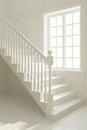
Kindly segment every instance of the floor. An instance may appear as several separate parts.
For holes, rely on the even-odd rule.
[[[83,106],[80,108],[74,111],[68,115],[63,118],[59,120],[54,122],[52,121],[47,120],[44,115],[32,100],[22,96],[12,95],[5,94],[0,96],[0,130],[87,130],[87,106]]]

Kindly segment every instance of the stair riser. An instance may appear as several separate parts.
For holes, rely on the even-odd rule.
[[[56,78],[56,79],[52,79],[51,83],[52,85],[60,84],[62,82],[62,78]],[[41,83],[41,81],[39,81],[39,86],[42,86],[43,83],[43,88],[45,84],[45,80],[42,81],[42,83]],[[49,86],[49,80],[46,80],[46,86]],[[35,84],[37,84],[36,86],[38,86],[38,82],[36,81],[36,83]],[[34,82],[34,81],[33,81]],[[33,84],[34,84],[34,83]]]
[[[17,65],[16,64],[12,64],[14,70],[17,71]]]
[[[53,116],[54,115],[47,115],[47,118],[51,120],[57,120],[63,117],[63,116],[68,114],[72,111],[76,109],[82,105],[83,103],[83,101],[79,102],[75,104],[67,109],[61,112],[60,113]]]
[[[56,106],[61,104],[67,102],[76,97],[76,93],[72,94],[65,96],[64,97],[57,100],[53,102],[53,106]]]
[[[33,92],[32,90],[32,94],[38,102],[38,99],[40,102],[40,94],[37,92]]]
[[[11,62],[11,57],[9,56],[5,56],[5,58],[10,64]]]
[[[67,85],[60,88],[56,89],[54,89],[52,91],[53,96],[55,94],[61,93],[61,92],[65,91],[65,92],[69,90],[69,86]]]
[[[5,54],[5,50],[4,49],[0,49],[0,54],[4,56]]]
[[[21,81],[22,80],[23,82],[24,78],[24,74],[22,73],[17,73]]]
[[[44,78],[45,76],[49,77],[49,72],[46,72],[46,75],[45,72],[41,73],[43,72],[39,72],[39,77],[41,77],[43,75]],[[25,67],[21,65],[20,66],[21,70],[25,70]],[[35,76],[36,74],[38,78],[38,72],[35,72]],[[32,75],[34,79],[34,72],[32,72]],[[31,73],[30,74],[25,74],[27,75],[31,75]],[[30,67],[30,72],[31,72],[31,68]],[[19,65],[18,64],[18,66],[19,66]],[[27,72],[27,69],[26,70]],[[29,71],[29,70],[28,69],[28,71]],[[52,75],[53,75],[53,74],[52,73]]]
[[[51,82],[52,85],[56,85],[62,83],[63,81],[63,79],[61,78],[54,78],[56,79],[52,79]],[[49,80],[47,80],[47,86],[49,86]]]

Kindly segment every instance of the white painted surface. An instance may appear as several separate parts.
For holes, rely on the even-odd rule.
[[[13,24],[16,24],[14,25],[25,34],[34,44],[42,50],[43,50],[44,46],[43,43],[44,45],[44,14],[50,12],[57,11],[61,9],[70,8],[74,6],[76,6],[80,4],[80,0],[76,1],[77,0],[70,0],[72,1],[66,0],[60,0],[62,1],[53,0],[55,1],[51,0],[53,1],[46,0],[48,1],[44,0],[37,0],[37,2],[28,0],[26,2],[23,0],[17,1],[9,0],[10,6],[10,19]],[[30,6],[27,6],[28,5]]]
[[[2,14],[7,17],[9,14],[9,4],[7,0],[0,0],[0,14]]]
[[[62,7],[62,8],[66,6],[70,6],[77,5],[79,3],[80,3],[81,0],[70,0],[72,1],[68,0],[60,0],[62,1],[58,0],[50,0],[52,1],[48,0],[36,0],[38,1],[31,0],[33,1],[29,0],[24,1],[26,0],[18,0],[20,1],[16,0],[15,1],[13,0],[8,0],[10,11],[10,15],[12,16],[16,16],[20,15],[18,16],[22,15],[23,17],[23,13],[25,15],[29,13],[39,11],[43,11],[44,10],[45,11],[54,9],[54,10]]]
[[[1,57],[0,55],[0,94],[3,93],[4,93],[8,92],[9,82],[7,81],[9,81],[8,77],[9,73],[8,74],[9,70],[8,72],[8,67],[5,63]]]
[[[39,10],[44,8],[44,5],[45,1],[43,0],[36,0],[38,1],[32,0],[33,1],[29,0],[24,1],[26,0],[14,0],[16,1],[12,0],[8,0],[10,9],[10,15],[18,15],[27,13],[32,11]]]
[[[26,96],[30,95],[28,91],[26,90],[24,86],[14,73],[13,73],[11,69],[9,67],[9,92],[17,95],[21,95]]]
[[[84,106],[79,109],[74,111],[70,114],[67,117],[67,115],[63,118],[55,122],[46,120],[44,116],[36,104],[27,98],[19,96],[13,95],[3,95],[1,96],[0,97],[0,129],[7,130],[7,129],[12,130],[86,130],[87,128],[87,106]]]
[[[42,50],[43,50],[44,43],[43,39],[44,41],[43,32],[43,26],[44,28],[43,19],[44,13],[51,12],[57,10],[63,9],[69,7],[69,8],[80,4],[80,0],[76,1],[77,0],[68,1],[70,0],[60,0],[62,1],[54,0],[51,1],[50,0],[44,1],[45,2],[44,7],[44,9],[41,9],[38,5],[38,9],[35,8],[35,10],[24,10],[26,11],[22,14],[23,9],[22,11],[19,11],[15,13],[11,14],[12,17],[10,17],[12,22],[16,25],[16,27],[20,29],[34,44]],[[66,71],[62,71],[58,72],[61,73],[59,74],[65,77],[65,81],[67,81],[71,84],[70,85],[72,88],[73,89],[77,91],[80,96],[81,94],[81,96],[86,98],[86,93],[85,78],[85,74],[82,69],[82,71],[80,72]],[[84,52],[84,48],[83,46],[83,41],[81,47],[81,49],[82,47]],[[83,65],[82,68],[83,69],[84,69]],[[83,55],[82,58],[83,60]],[[15,12],[15,10],[13,11]],[[29,15],[28,13],[29,11]],[[16,2],[15,3],[16,5]]]
[[[77,0],[68,1],[70,0],[61,0],[63,1],[53,0],[52,1],[48,0],[49,1],[38,0],[38,2],[32,1],[32,2],[27,0],[26,3],[24,0],[20,1],[13,1],[9,0],[10,4],[9,5],[11,20],[29,39],[42,50],[43,50],[43,15],[44,13],[49,12],[56,10],[62,9],[67,7],[71,7],[80,3],[80,0],[76,1]],[[85,87],[83,83],[84,78],[83,80],[84,74],[82,73],[74,72],[63,72],[63,77],[64,75],[69,82],[70,79],[71,86],[78,91],[80,91],[81,94],[84,95]],[[7,6],[6,1],[2,0],[0,6],[1,4],[1,9],[4,15],[6,12]],[[29,12],[29,16],[28,14]],[[17,17],[14,17],[15,16]]]

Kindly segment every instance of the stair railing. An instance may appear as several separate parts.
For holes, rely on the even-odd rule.
[[[5,56],[10,56],[12,59],[12,64],[17,64],[17,72],[24,73],[25,77],[24,75],[25,79],[23,79],[27,82],[31,82],[32,84],[32,91],[39,92],[40,94],[40,101],[43,102],[47,103],[49,101],[48,96],[49,95],[51,95],[51,75],[52,69],[51,67],[53,63],[53,57],[51,56],[52,52],[50,51],[48,51],[48,55],[46,58],[39,49],[35,46],[34,46],[32,42],[30,41],[10,23],[7,19],[2,16],[0,16],[0,47],[1,49],[5,49]],[[48,76],[48,81],[47,79]]]

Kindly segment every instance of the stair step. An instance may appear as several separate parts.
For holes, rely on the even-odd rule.
[[[0,54],[4,56],[5,54],[5,49],[1,49],[0,47]]]
[[[23,82],[24,79],[24,73],[20,72],[17,72],[17,73],[19,77]]]
[[[54,77],[53,75],[51,82],[52,86],[53,85],[59,84],[63,82],[63,78],[61,77],[56,76]],[[47,76],[46,81],[47,87],[49,84],[49,78]],[[46,82],[45,81],[45,79],[43,79],[42,83]],[[38,84],[38,81],[35,82]],[[41,81],[40,82],[41,84]]]
[[[53,105],[55,106],[59,104],[61,104],[65,102],[69,101],[74,98],[76,97],[76,93],[72,91],[67,91],[69,92],[64,92],[59,94],[53,95]]]
[[[12,64],[14,70],[17,71],[17,64]]]
[[[69,89],[69,85],[65,83],[66,84],[61,84],[63,83],[57,85],[53,85],[52,88],[52,94],[57,94],[63,91],[67,91]]]
[[[11,56],[5,56],[5,58],[10,64],[11,62]]]
[[[49,115],[48,116],[49,119],[55,120],[60,118],[72,110],[73,110],[77,108],[83,104],[83,100],[78,98],[74,98],[74,99],[68,102],[61,105],[59,105],[53,108],[53,109]]]

